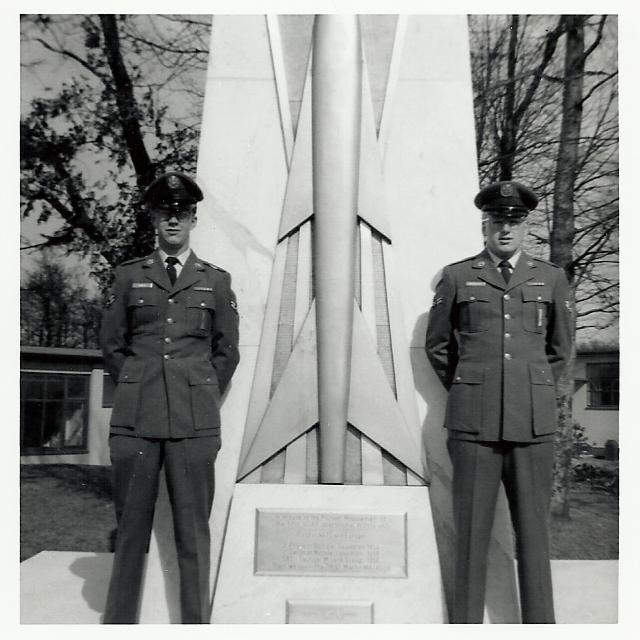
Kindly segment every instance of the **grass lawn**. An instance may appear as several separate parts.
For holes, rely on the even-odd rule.
[[[568,521],[555,516],[551,517],[551,558],[556,559],[618,559],[618,495],[591,488],[585,481],[574,484],[571,494],[571,516]]]
[[[114,507],[111,500],[110,467],[69,464],[42,464],[38,465],[21,465],[20,492],[21,513],[20,526],[20,562],[44,550],[69,551],[109,551],[111,531],[116,527]]]
[[[44,550],[102,552],[110,551],[110,536],[115,527],[115,516],[111,498],[109,467],[63,464],[21,465],[21,506],[20,561]],[[551,556],[555,559],[613,559],[618,557],[618,495],[592,488],[587,482],[575,483],[571,501],[571,518],[568,522],[552,516],[551,527]]]

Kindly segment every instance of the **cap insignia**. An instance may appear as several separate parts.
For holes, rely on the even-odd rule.
[[[500,192],[501,196],[506,197],[508,197],[513,196],[514,190],[513,191],[513,186],[510,184],[504,184],[500,186]]]
[[[179,189],[182,185],[181,181],[179,177],[175,175],[171,175],[167,177],[167,184],[170,189]]]

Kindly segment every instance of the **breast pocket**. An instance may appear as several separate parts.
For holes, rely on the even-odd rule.
[[[145,326],[158,320],[159,316],[159,291],[153,288],[133,289],[129,291],[127,304],[130,323],[133,329],[140,328],[144,328]]]
[[[458,299],[460,311],[460,330],[464,332],[477,332],[488,331],[490,324],[490,310],[489,297],[485,287],[470,287],[461,290]]]
[[[525,285],[522,292],[523,306],[523,327],[526,331],[540,333],[545,333],[549,314],[549,310],[552,300],[550,290],[544,287],[528,287]]]
[[[211,335],[213,315],[215,312],[215,300],[213,292],[205,291],[194,291],[189,294],[186,305],[187,334],[195,336],[204,337]]]

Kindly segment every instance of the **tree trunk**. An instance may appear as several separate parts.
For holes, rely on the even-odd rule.
[[[105,43],[105,51],[113,77],[118,108],[123,126],[123,135],[129,155],[136,171],[138,188],[142,190],[148,186],[154,177],[155,166],[148,154],[140,125],[141,117],[134,93],[133,85],[122,56],[116,16],[109,14],[100,16]],[[124,257],[134,257],[148,253],[154,248],[155,237],[150,218],[142,205],[138,205],[136,215],[136,226],[132,248],[133,256]]]
[[[511,20],[510,34],[507,63],[507,81],[504,102],[504,113],[502,127],[502,135],[500,141],[500,152],[499,163],[500,169],[499,180],[511,180],[513,176],[513,168],[516,150],[516,134],[518,123],[515,118],[516,88],[516,64],[518,37],[519,15],[512,15]]]
[[[558,423],[554,489],[554,510],[563,517],[570,518],[571,461],[573,450],[573,429],[572,400],[574,388],[574,370],[576,325],[574,268],[572,250],[575,233],[574,216],[574,192],[579,160],[579,145],[582,116],[583,85],[585,58],[584,33],[585,15],[564,16],[566,32],[565,73],[561,130],[554,185],[553,226],[551,236],[551,260],[565,270],[571,289],[573,316],[571,356],[567,367],[558,385]]]

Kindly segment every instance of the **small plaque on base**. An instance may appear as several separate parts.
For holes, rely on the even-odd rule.
[[[364,601],[352,602],[321,600],[288,600],[286,604],[286,624],[373,624],[373,603]]]

